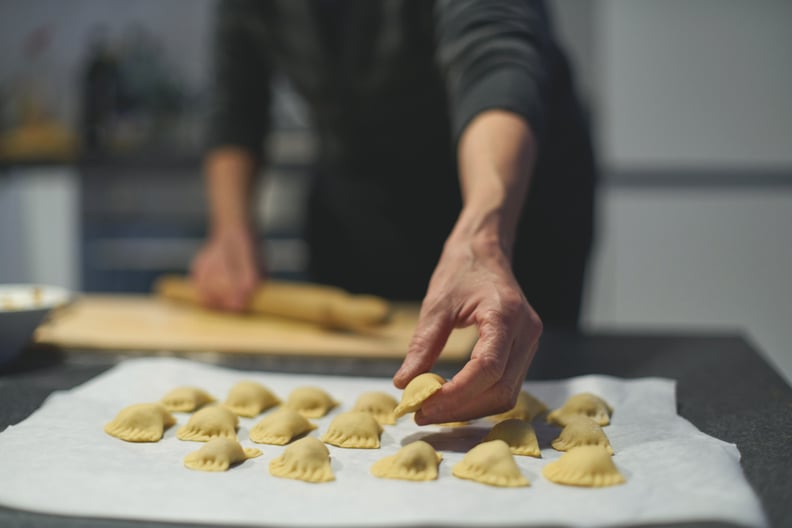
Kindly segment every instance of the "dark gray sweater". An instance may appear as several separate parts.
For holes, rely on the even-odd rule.
[[[591,237],[591,209],[594,169],[588,133],[575,93],[567,62],[556,43],[544,3],[526,0],[269,0],[226,0],[220,4],[217,19],[212,145],[240,145],[259,155],[269,122],[270,72],[284,72],[307,102],[321,146],[311,199],[307,236],[312,248],[311,264],[316,278],[352,289],[405,298],[420,298],[461,205],[455,159],[455,143],[469,121],[482,111],[496,108],[513,111],[526,119],[539,140],[539,157],[523,221],[544,226],[538,236],[551,246],[543,247],[525,229],[515,253],[515,267],[520,266],[521,245],[549,253],[562,237],[558,258],[585,260]]]

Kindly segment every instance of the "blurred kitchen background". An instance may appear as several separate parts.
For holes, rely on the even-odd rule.
[[[603,176],[600,188],[598,235],[585,303],[585,327],[594,331],[663,330],[743,333],[792,381],[792,30],[792,3],[787,0],[551,0],[558,28],[576,67],[580,86],[590,107]],[[51,283],[82,291],[148,291],[153,277],[164,271],[184,271],[204,237],[205,209],[200,163],[210,69],[209,52],[214,0],[0,0],[0,283],[19,282]],[[300,278],[306,261],[299,220],[314,145],[303,107],[285,79],[276,79],[273,132],[269,140],[272,160],[258,204],[270,269],[277,276]]]

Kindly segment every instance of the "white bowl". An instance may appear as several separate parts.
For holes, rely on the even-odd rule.
[[[31,339],[35,330],[53,308],[66,304],[71,296],[68,290],[59,287],[29,284],[6,284],[0,286],[0,365],[7,363],[16,357],[25,347]]]

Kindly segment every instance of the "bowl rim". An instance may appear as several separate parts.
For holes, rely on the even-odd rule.
[[[74,297],[74,293],[69,289],[60,286],[37,283],[0,283],[0,296],[6,293],[22,290],[30,290],[34,288],[38,288],[46,292],[52,298],[47,302],[41,302],[33,306],[23,306],[18,308],[8,309],[4,309],[0,304],[0,314],[7,313],[36,312],[34,311],[48,310],[65,305],[72,301]]]

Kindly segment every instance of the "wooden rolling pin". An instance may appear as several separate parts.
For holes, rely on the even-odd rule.
[[[312,323],[331,328],[356,331],[379,325],[387,321],[391,311],[391,306],[384,298],[368,295],[353,295],[342,289],[329,286],[303,283],[268,280],[257,288],[251,299],[247,311],[262,314],[288,318]],[[186,302],[196,305],[201,305],[198,292],[190,280],[181,276],[167,275],[159,278],[155,286],[155,292],[165,298]]]

